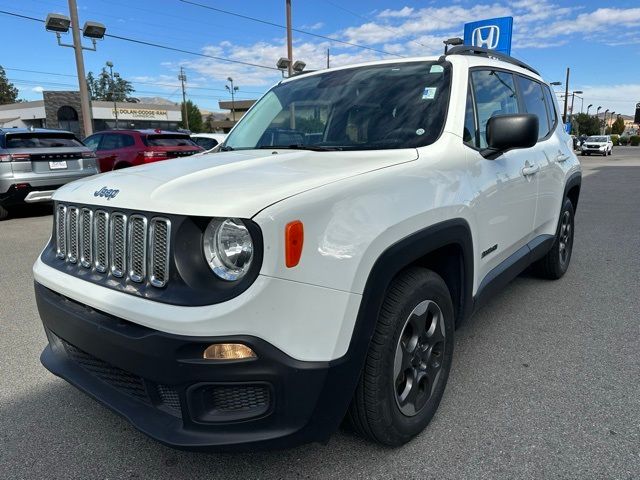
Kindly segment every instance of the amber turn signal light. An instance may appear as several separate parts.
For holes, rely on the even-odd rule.
[[[220,344],[213,344],[206,348],[203,354],[203,358],[209,360],[230,360],[252,358],[256,358],[255,352],[247,346],[242,344],[230,344],[222,343]]]
[[[304,233],[303,222],[297,220],[287,224],[285,228],[285,259],[286,267],[291,268],[297,266],[300,260],[304,241]]]

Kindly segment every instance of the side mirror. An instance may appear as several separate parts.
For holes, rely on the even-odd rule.
[[[488,159],[494,159],[508,150],[533,147],[538,142],[539,125],[539,121],[536,114],[517,114],[499,115],[489,118],[486,128],[486,134],[488,147],[480,152],[482,156]]]

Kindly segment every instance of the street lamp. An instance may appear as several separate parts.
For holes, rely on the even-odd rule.
[[[606,122],[607,114],[609,111],[609,109],[606,109],[603,116],[603,124],[602,133],[600,134],[604,134],[604,130],[606,127]]]
[[[558,81],[554,81],[556,82],[551,82],[550,85],[553,86],[558,86],[562,85],[562,82]]]
[[[107,61],[106,64],[110,71],[110,89],[113,102],[113,106],[115,119],[115,129],[118,129],[119,125],[118,112],[116,100],[116,79],[120,79],[120,75],[116,72],[114,74],[113,69],[114,64],[110,61]]]
[[[285,71],[289,69],[289,64],[290,66],[291,62],[288,58],[284,57],[282,57],[277,61],[276,65],[277,69],[281,71],[282,77],[285,78]]]
[[[58,45],[73,48],[75,53],[75,57],[79,88],[84,135],[89,137],[93,132],[91,110],[87,83],[85,73],[83,55],[83,50],[87,50],[96,51],[96,41],[104,38],[106,31],[106,27],[102,24],[97,22],[87,21],[82,28],[83,36],[91,40],[93,47],[86,47],[82,45],[82,41],[80,35],[80,31],[76,0],[68,0],[70,17],[60,14],[52,13],[48,14],[45,23],[45,29],[56,34]],[[61,39],[61,33],[67,33],[71,28],[73,42],[70,44],[63,43]]]
[[[589,110],[593,105],[594,104],[589,104],[587,108],[587,112],[586,113],[588,117],[589,114]]]
[[[234,86],[232,77],[228,77],[227,80],[230,83],[224,86],[231,93],[232,101],[232,119],[234,123],[236,121],[235,114],[235,94],[239,89],[239,87],[235,86]]]

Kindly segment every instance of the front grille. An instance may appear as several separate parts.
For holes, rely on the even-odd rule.
[[[100,209],[94,210],[89,207],[78,207],[59,204],[56,208],[55,230],[56,256],[72,264],[123,280],[127,279],[137,283],[143,283],[147,280],[155,287],[165,287],[169,278],[169,260],[171,224],[169,219],[161,217],[154,217],[149,220],[144,215],[136,214],[128,216],[120,212],[111,213]]]

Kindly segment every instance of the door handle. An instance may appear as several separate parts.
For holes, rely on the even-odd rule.
[[[556,161],[559,163],[566,161],[568,158],[569,160],[569,155],[566,155],[561,152],[558,152],[558,154],[556,157]]]
[[[528,176],[532,175],[536,173],[540,170],[540,166],[536,164],[531,166],[528,165],[522,168],[522,175],[527,176]]]

